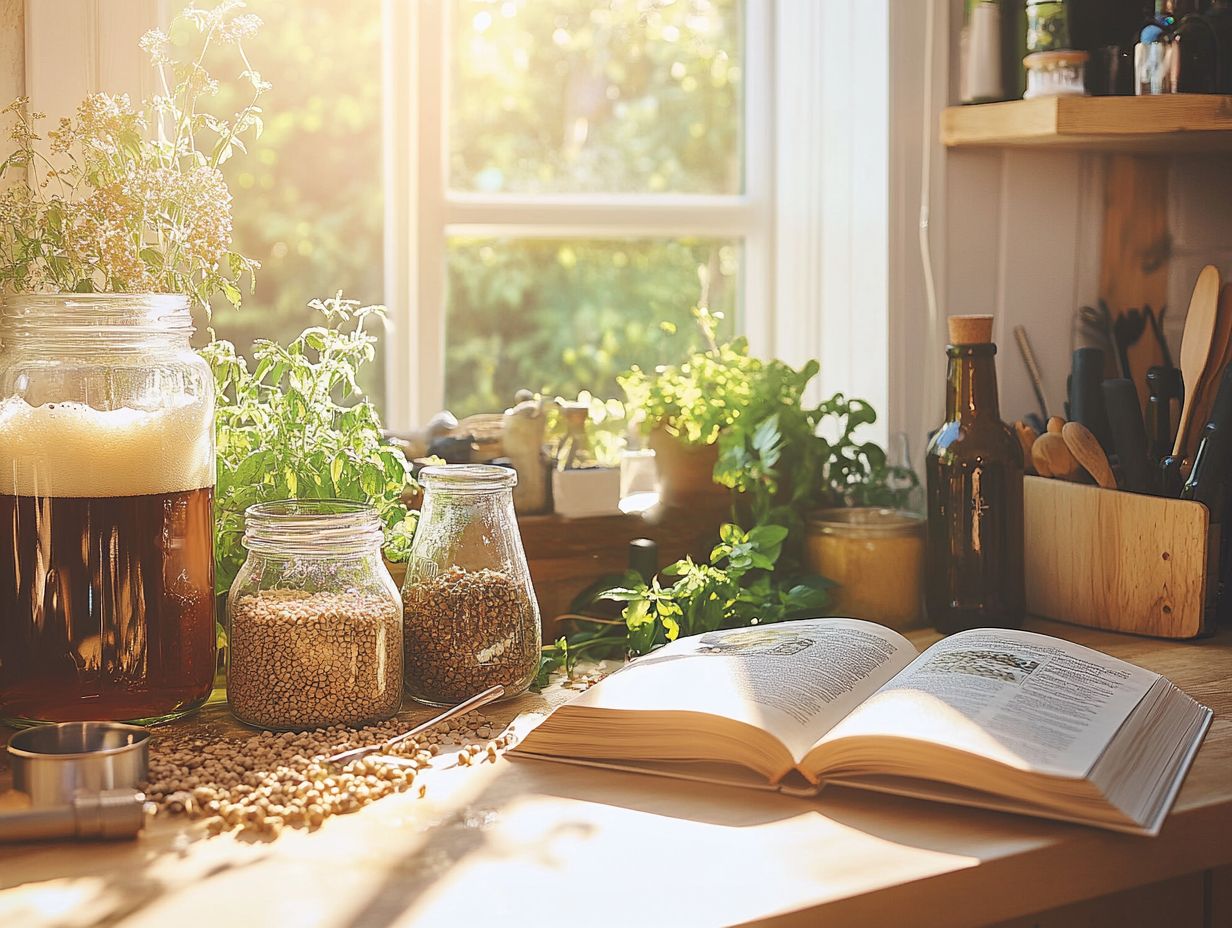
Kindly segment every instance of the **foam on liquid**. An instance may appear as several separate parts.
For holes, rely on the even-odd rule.
[[[215,483],[214,460],[211,447],[213,407],[207,400],[156,411],[131,409],[99,410],[80,403],[61,403],[32,406],[19,397],[0,401],[0,494],[23,496],[92,498],[146,495],[186,491],[211,486]]]

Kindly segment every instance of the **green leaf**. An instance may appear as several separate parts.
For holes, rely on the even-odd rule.
[[[233,307],[238,308],[242,302],[242,293],[238,287],[226,280],[220,278],[218,284],[227,302]]]
[[[788,536],[789,532],[786,526],[777,524],[759,525],[751,530],[748,537],[751,542],[763,548],[775,546],[782,544]]]
[[[663,624],[667,641],[674,641],[680,635],[680,626],[677,620],[671,617],[660,617]]]
[[[599,599],[620,602],[632,602],[644,598],[646,592],[645,588],[640,590],[636,589],[622,588],[617,587],[601,592],[598,596]]]

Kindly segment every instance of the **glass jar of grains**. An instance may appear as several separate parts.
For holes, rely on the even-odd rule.
[[[249,555],[231,587],[228,603],[230,657],[227,678],[229,706],[239,721],[270,730],[300,730],[340,725],[353,726],[389,718],[401,708],[403,679],[402,618],[398,591],[381,558],[382,530],[376,510],[364,504],[333,500],[301,500],[258,504],[246,510],[244,543]]]
[[[518,476],[512,469],[487,465],[447,465],[424,468],[419,478],[425,495],[403,591],[406,688],[412,699],[431,705],[452,705],[495,685],[504,685],[506,697],[525,691],[537,673],[540,651],[540,616],[514,512],[512,494]]]
[[[807,566],[835,583],[833,614],[878,622],[900,631],[922,625],[922,600],[925,536],[925,520],[919,515],[904,511],[873,507],[825,509],[815,513],[808,519],[805,538]]]

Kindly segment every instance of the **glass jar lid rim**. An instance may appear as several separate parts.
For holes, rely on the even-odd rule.
[[[288,499],[269,501],[251,505],[245,511],[245,516],[292,520],[369,515],[375,519],[377,515],[376,508],[365,502],[327,498],[325,499]]]
[[[194,331],[189,300],[185,294],[167,293],[60,293],[13,294],[0,298],[0,327],[16,333],[53,331],[58,334],[125,333],[159,332],[163,333],[182,332],[190,335]]]
[[[342,556],[380,549],[384,538],[379,515],[373,506],[361,502],[333,499],[287,499],[254,504],[245,511],[244,546],[251,551],[288,553],[309,556]]]
[[[826,534],[854,535],[858,534],[890,536],[919,534],[926,522],[922,516],[908,511],[884,507],[848,507],[820,510],[812,513],[808,520],[808,527],[811,531]]]
[[[517,485],[517,474],[514,469],[498,465],[484,464],[446,464],[425,466],[419,475],[419,482],[426,488],[437,488],[462,491],[467,490],[481,491],[510,488]]]

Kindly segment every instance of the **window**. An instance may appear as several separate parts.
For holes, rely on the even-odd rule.
[[[843,390],[888,411],[868,437],[900,427],[918,392],[916,198],[906,157],[931,111],[917,105],[918,16],[891,16],[888,0],[843,5],[804,0],[350,0],[247,0],[266,25],[252,48],[255,63],[275,85],[267,101],[266,135],[249,155],[228,165],[239,246],[264,261],[257,292],[240,313],[218,312],[216,330],[244,347],[254,335],[288,339],[310,318],[306,300],[342,288],[350,297],[389,305],[393,322],[365,385],[393,427],[410,428],[449,402],[458,413],[502,407],[521,385],[568,394],[578,385],[615,393],[614,374],[634,361],[647,366],[683,355],[693,334],[688,312],[703,294],[763,354],[823,362],[817,396]],[[26,83],[34,108],[56,119],[93,89],[147,96],[155,90],[136,41],[179,1],[127,0],[103,6],[90,0],[27,3]]]
[[[392,179],[386,213],[390,234],[388,299],[397,314],[404,365],[389,367],[387,392],[390,421],[419,422],[443,405],[459,415],[504,408],[520,387],[568,395],[586,387],[602,395],[619,395],[614,377],[633,363],[649,366],[677,359],[697,342],[690,310],[701,301],[725,315],[727,327],[753,331],[765,320],[768,214],[767,3],[736,0],[637,0],[599,5],[589,0],[427,0],[413,5],[387,3],[387,164]]]
[[[213,328],[245,350],[257,336],[288,340],[311,319],[305,300],[341,288],[356,299],[389,303],[394,321],[364,386],[394,425],[411,426],[445,406],[460,416],[503,409],[519,388],[572,396],[582,389],[616,397],[620,371],[677,360],[699,340],[690,310],[701,301],[724,315],[726,332],[748,327],[765,308],[745,299],[765,264],[764,125],[745,115],[763,87],[747,73],[748,46],[766,30],[741,0],[620,0],[423,0],[414,4],[360,0],[341,10],[332,0],[247,0],[266,25],[250,44],[250,57],[270,82],[265,133],[252,152],[223,166],[234,193],[237,247],[262,263],[257,295],[238,311],[219,305]],[[392,237],[401,223],[414,228],[416,278],[405,291],[384,268],[409,259],[381,245],[388,221]],[[420,114],[413,139],[395,131],[412,110]]]

